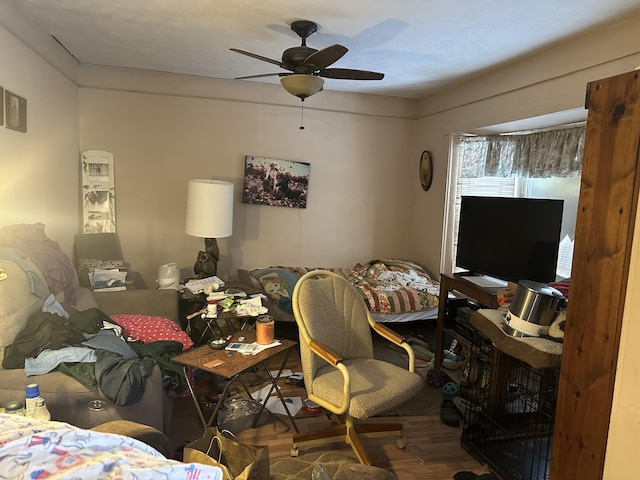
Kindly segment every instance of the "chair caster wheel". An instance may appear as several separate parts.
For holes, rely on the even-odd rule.
[[[404,436],[400,436],[396,439],[395,443],[398,449],[404,449],[407,445],[407,440]]]
[[[292,446],[290,454],[291,457],[295,457],[299,456],[299,448],[296,446]]]

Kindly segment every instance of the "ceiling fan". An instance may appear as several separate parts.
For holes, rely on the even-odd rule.
[[[273,76],[280,76],[283,87],[290,93],[304,100],[322,89],[324,81],[321,77],[335,79],[366,80],[380,80],[384,78],[384,73],[361,70],[341,68],[327,68],[341,58],[348,50],[345,46],[336,44],[317,50],[306,45],[306,39],[317,30],[318,26],[315,22],[307,20],[298,20],[291,23],[291,29],[302,39],[301,46],[288,48],[283,52],[281,61],[276,60],[235,48],[229,50],[284,68],[290,72],[270,73],[238,77],[235,79],[246,79]]]

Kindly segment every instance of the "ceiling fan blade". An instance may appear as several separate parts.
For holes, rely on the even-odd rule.
[[[283,66],[281,61],[279,61],[272,59],[256,54],[238,49],[232,48],[230,48],[231,51],[242,54],[247,56],[273,64],[279,66]]]
[[[282,72],[284,73],[274,73],[260,74],[237,77],[233,78],[236,79],[246,79],[257,78],[273,76],[282,76],[287,75],[289,74]]]
[[[384,78],[384,74],[377,72],[353,69],[335,68],[321,70],[318,74],[320,77],[338,79],[365,80],[380,80]]]
[[[303,63],[306,65],[316,65],[320,70],[324,69],[338,60],[345,54],[347,53],[348,49],[341,45],[335,44],[322,49],[308,56]]]

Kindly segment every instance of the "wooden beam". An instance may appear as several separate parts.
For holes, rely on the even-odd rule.
[[[638,195],[638,154],[640,134],[640,72],[636,71],[589,83],[587,90],[587,120],[582,177],[577,219],[573,263],[555,423],[550,480],[601,480],[603,472],[619,346]]]

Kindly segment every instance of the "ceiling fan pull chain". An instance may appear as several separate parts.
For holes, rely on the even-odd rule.
[[[304,122],[304,98],[302,99],[301,100],[302,105],[301,110],[301,124],[299,128],[300,130],[304,130],[305,128],[303,124]]]

